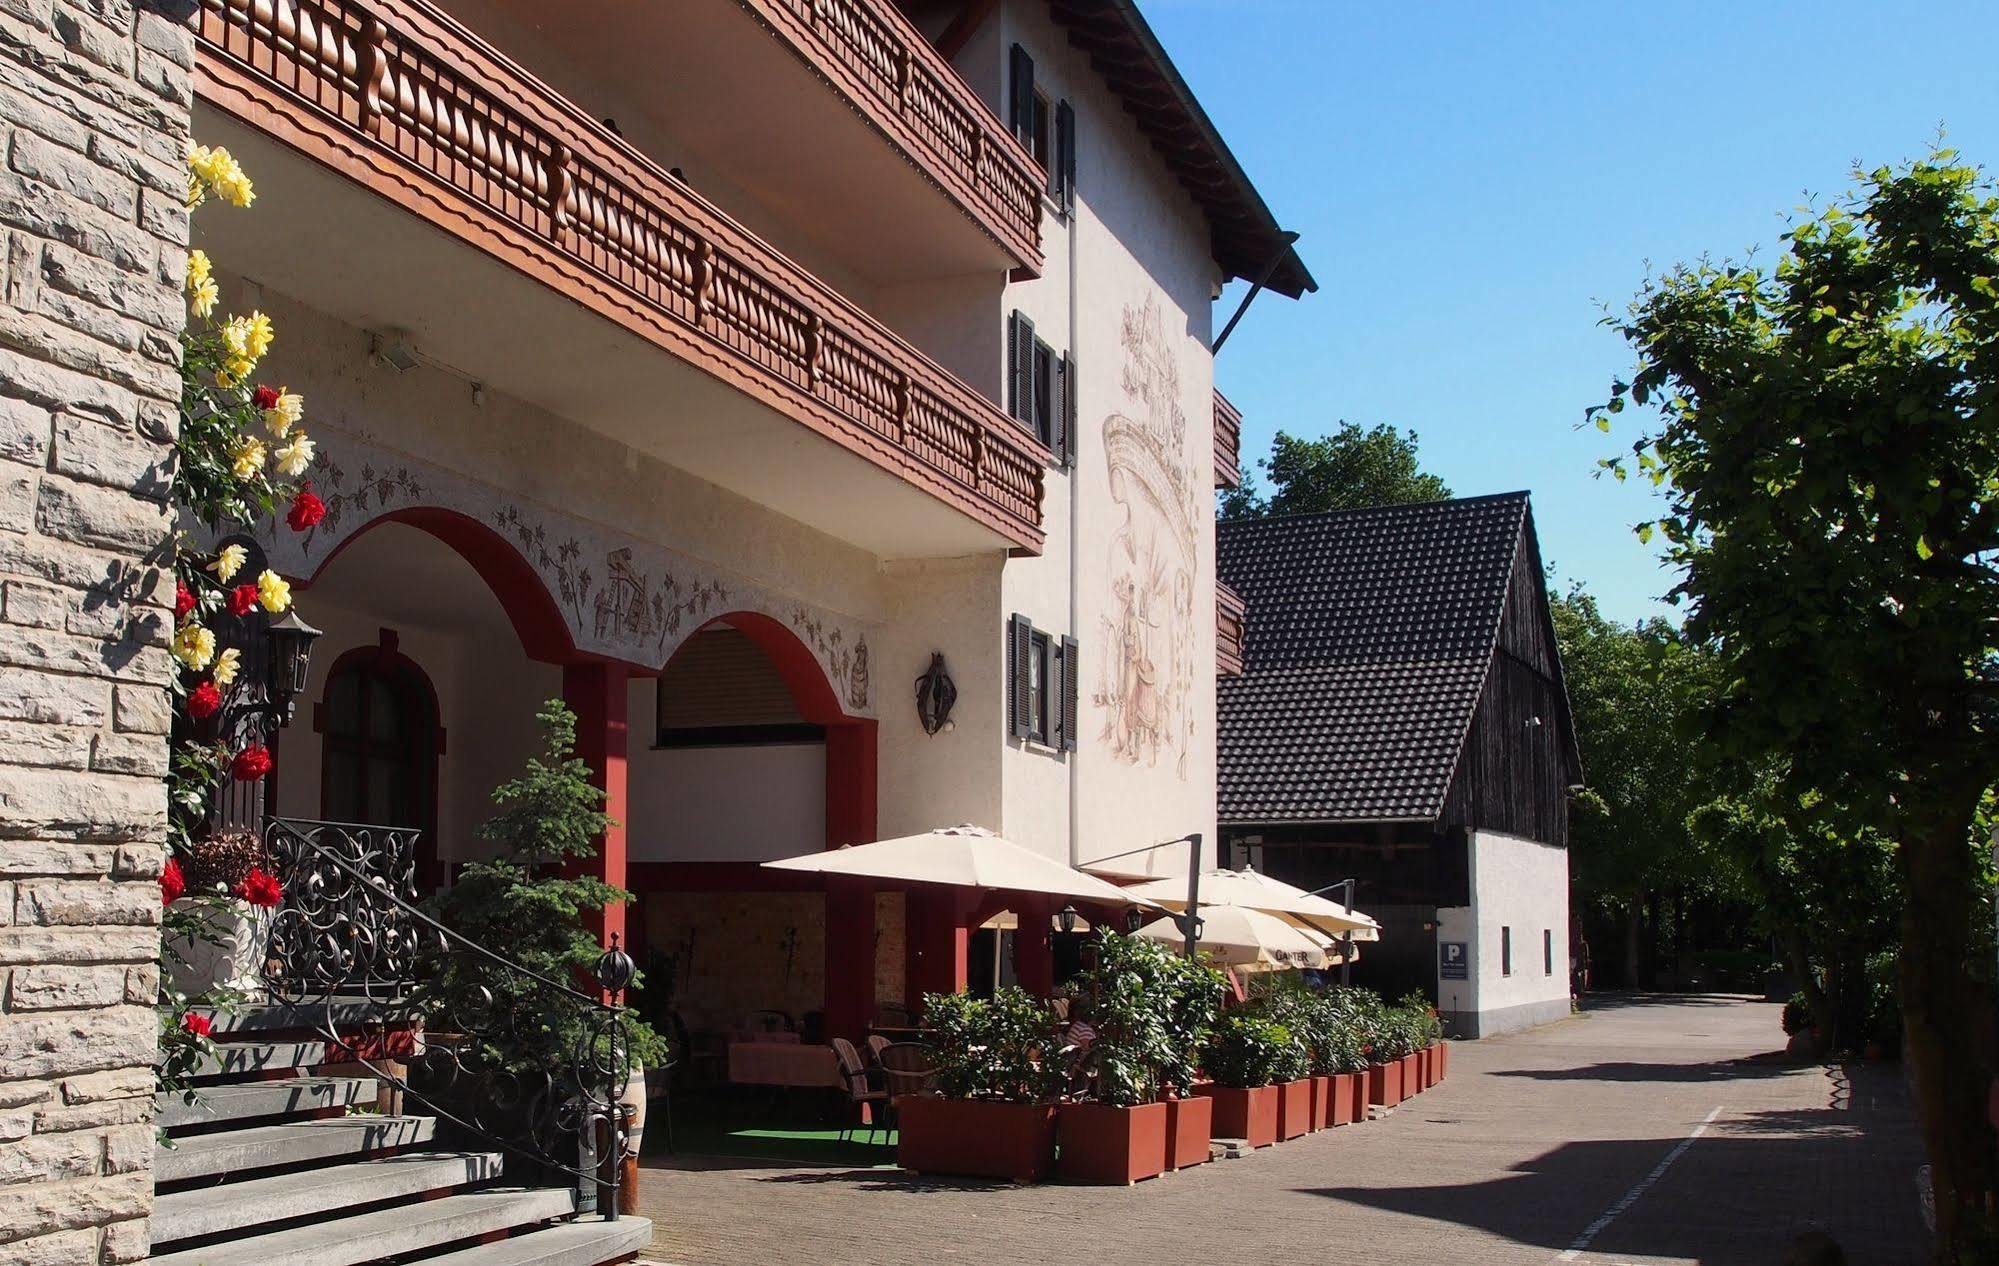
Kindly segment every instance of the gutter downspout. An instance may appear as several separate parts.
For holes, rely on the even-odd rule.
[[[1079,455],[1068,471],[1069,510],[1068,625],[1071,635],[1079,649],[1082,642],[1079,578],[1081,532],[1079,526],[1081,472],[1080,439],[1072,434],[1067,442]],[[1079,291],[1079,250],[1080,200],[1075,188],[1068,191],[1069,207],[1067,216],[1069,352],[1072,374],[1078,362],[1076,355],[1080,326],[1078,307]],[[1079,767],[1085,746],[1078,735],[1068,763],[1069,862],[1072,868],[1080,868],[1080,838]],[[1076,426],[1082,426],[1082,413],[1080,383],[1071,386],[1077,402]],[[1083,688],[1079,663],[1077,675],[1079,695]],[[1083,712],[1078,701],[1077,722],[1081,726]]]

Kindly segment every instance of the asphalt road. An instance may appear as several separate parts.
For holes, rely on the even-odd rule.
[[[1769,1058],[1782,1045],[1777,1006],[1732,997],[1600,999],[1587,1014],[1531,1033],[1454,1045],[1449,1080],[1388,1116],[1126,1188],[1010,1187],[910,1179],[892,1168],[794,1167],[697,1157],[648,1159],[638,1209],[657,1224],[652,1258],[695,1266],[763,1266],[768,1263],[1098,1262],[1103,1263],[1544,1263],[1779,1266],[1798,1232],[1823,1229],[1841,1242],[1855,1266],[1917,1266],[1925,1259],[1914,1172],[1921,1160],[1911,1110],[1895,1067],[1830,1068]]]

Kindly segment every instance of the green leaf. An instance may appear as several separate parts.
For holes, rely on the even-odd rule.
[[[1934,552],[1926,537],[1919,536],[1915,546],[1915,551],[1919,559],[1927,561],[1933,557]]]

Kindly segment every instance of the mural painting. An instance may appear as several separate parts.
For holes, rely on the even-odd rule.
[[[1101,739],[1117,761],[1154,767],[1169,759],[1182,780],[1189,776],[1189,749],[1198,719],[1193,698],[1197,667],[1198,526],[1203,512],[1198,482],[1189,471],[1185,455],[1187,429],[1178,364],[1157,303],[1149,298],[1143,305],[1124,308],[1121,338],[1125,352],[1122,385],[1128,411],[1107,415],[1102,430],[1109,490],[1121,518],[1109,541],[1108,589],[1101,631],[1105,653],[1091,703],[1103,713]]]

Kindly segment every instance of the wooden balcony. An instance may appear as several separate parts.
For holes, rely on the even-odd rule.
[[[1220,488],[1235,488],[1241,484],[1240,449],[1241,412],[1217,389],[1213,397],[1215,487]]]
[[[1217,624],[1216,659],[1218,676],[1235,676],[1243,674],[1245,664],[1244,655],[1246,631],[1246,604],[1243,598],[1225,583],[1218,580],[1216,586]]]
[[[816,71],[855,109],[1014,257],[1016,264],[1038,274],[1041,266],[1040,223],[1047,174],[1004,124],[891,0],[738,0]]]
[[[1039,551],[1042,466],[1022,432],[995,406],[425,0],[199,0],[196,89],[200,100],[647,341],[703,373],[941,500],[1022,550]],[[367,252],[366,241],[298,241],[300,252]]]

